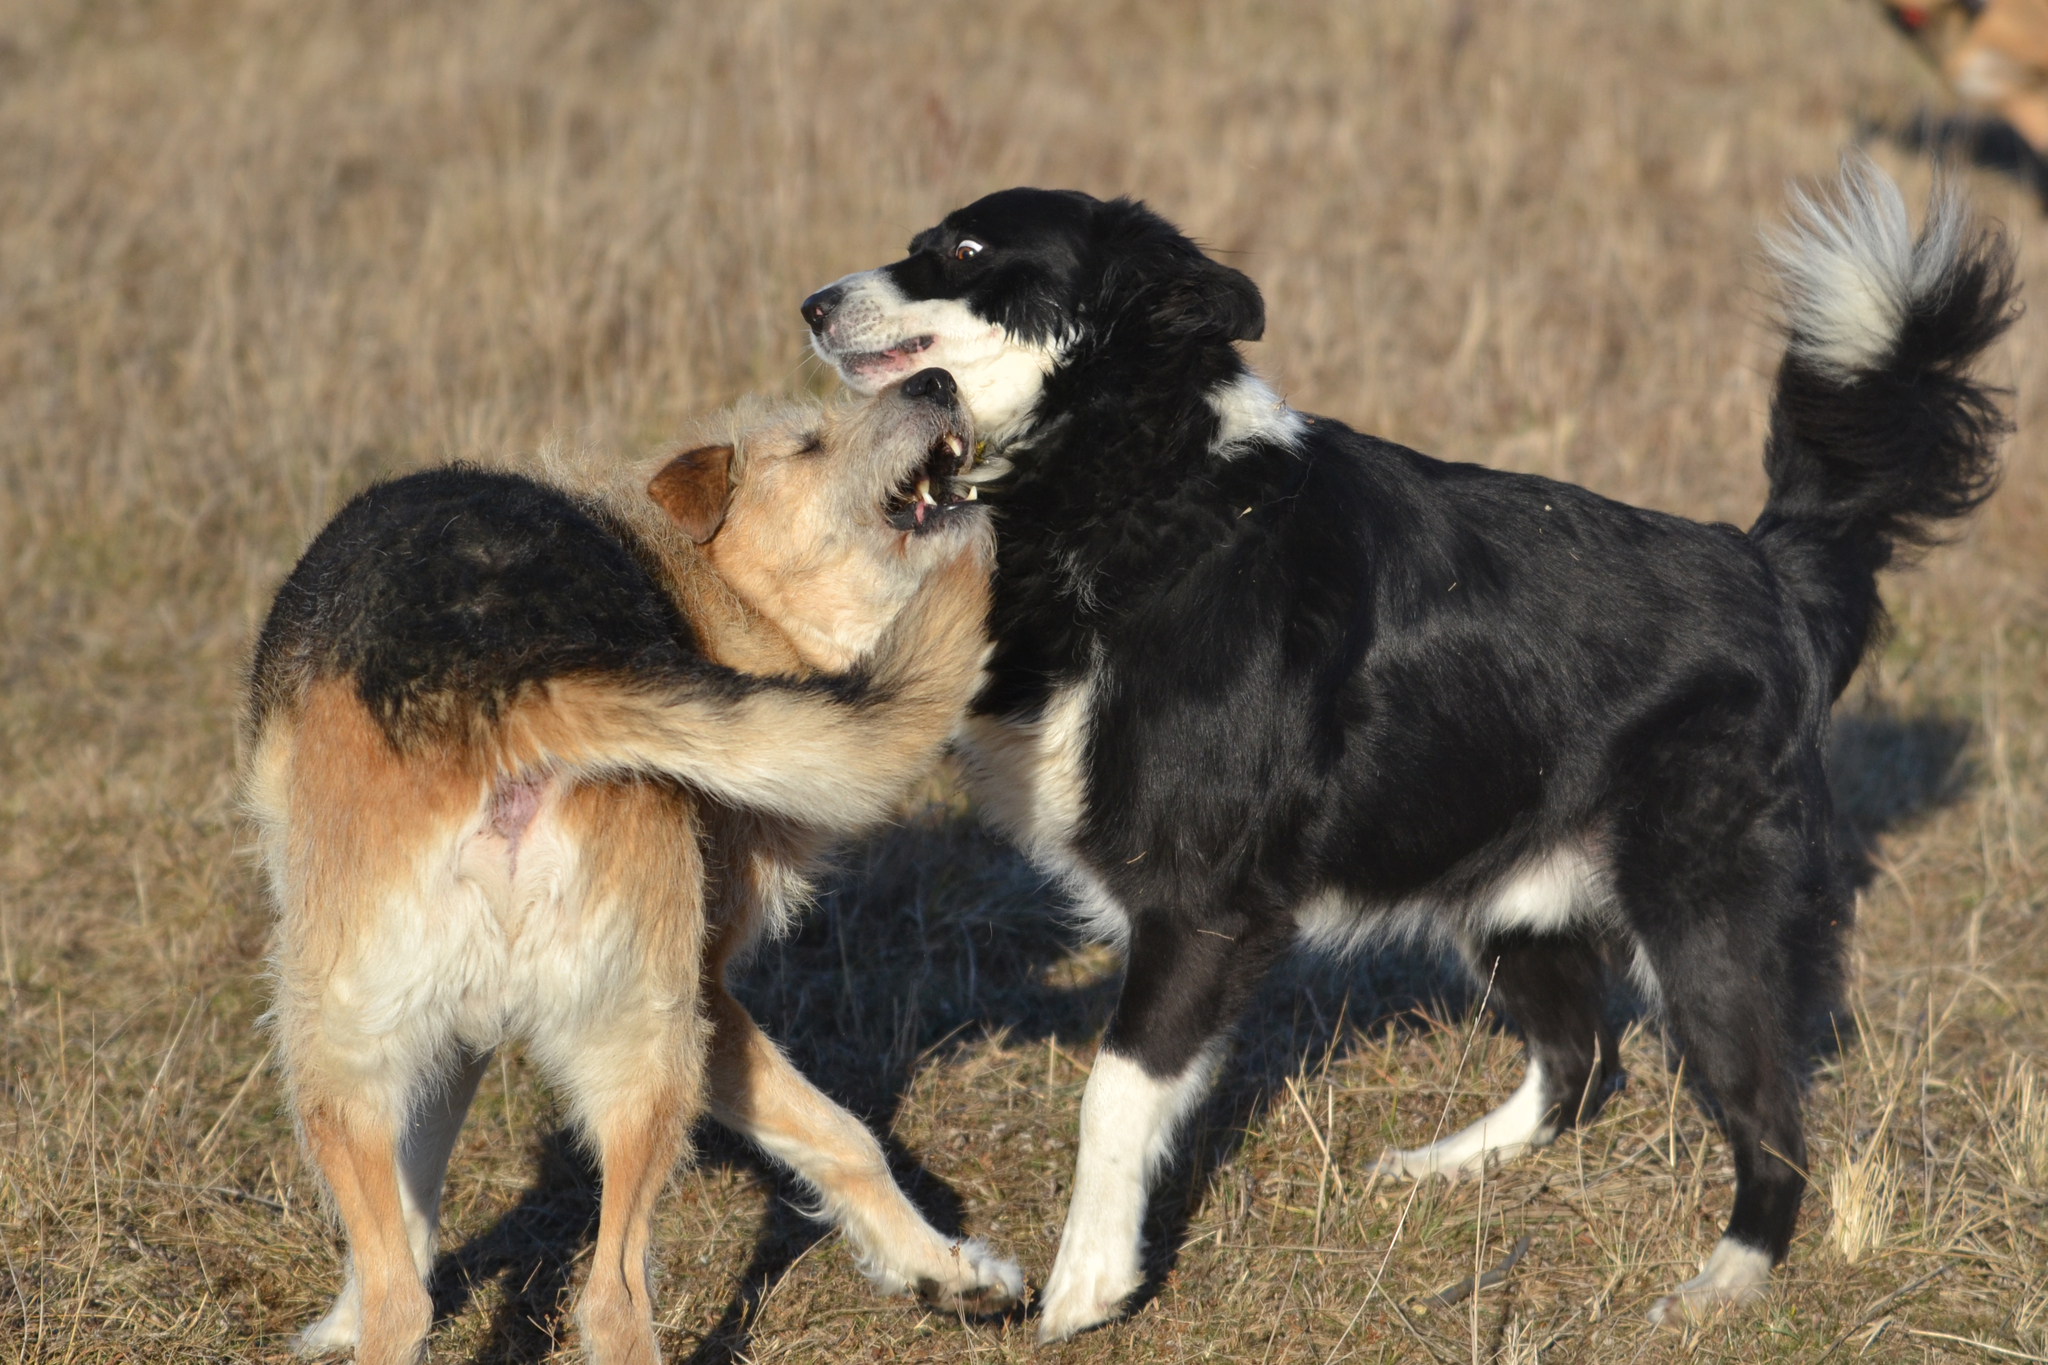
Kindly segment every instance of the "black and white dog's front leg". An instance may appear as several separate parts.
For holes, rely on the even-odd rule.
[[[1082,1100],[1078,1154],[1068,1216],[1056,1261],[1042,1298],[1038,1340],[1056,1342],[1111,1319],[1142,1282],[1141,1229],[1150,1181],[1169,1155],[1180,1126],[1207,1095],[1228,1029],[1285,940],[1256,934],[1242,915],[1212,921],[1154,913],[1132,916],[1124,989]]]

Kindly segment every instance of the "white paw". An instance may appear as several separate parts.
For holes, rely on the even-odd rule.
[[[1061,1255],[1043,1293],[1037,1338],[1042,1345],[1060,1341],[1115,1318],[1125,1301],[1143,1282],[1134,1256],[1103,1255],[1093,1248],[1087,1253]]]
[[[1417,1180],[1439,1176],[1452,1183],[1477,1176],[1501,1159],[1499,1153],[1446,1153],[1443,1143],[1417,1149],[1389,1149],[1376,1160],[1371,1174]]]
[[[354,1350],[360,1336],[360,1297],[358,1285],[351,1279],[325,1315],[299,1332],[290,1340],[290,1350],[302,1357],[315,1357]]]
[[[1023,1300],[1024,1280],[1018,1264],[997,1255],[977,1239],[950,1244],[947,1253],[949,1263],[943,1273],[918,1275],[910,1282],[921,1302],[944,1311],[981,1315],[1001,1313]]]
[[[1689,1323],[1761,1300],[1768,1288],[1772,1260],[1766,1252],[1723,1238],[1703,1267],[1701,1273],[1655,1301],[1647,1313],[1649,1321],[1654,1325]]]
[[[1476,1176],[1528,1151],[1547,1145],[1555,1136],[1555,1126],[1546,1119],[1543,1072],[1539,1063],[1531,1062],[1521,1085],[1507,1101],[1464,1130],[1421,1148],[1385,1152],[1374,1166],[1377,1174],[1417,1179],[1439,1175],[1453,1182]]]

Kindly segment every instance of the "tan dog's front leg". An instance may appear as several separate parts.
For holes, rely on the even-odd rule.
[[[912,1291],[932,1306],[978,1314],[1000,1312],[1022,1299],[1023,1281],[1019,1268],[976,1241],[946,1238],[934,1230],[896,1185],[878,1142],[862,1123],[811,1085],[760,1030],[715,977],[706,983],[706,1008],[714,1027],[709,1073],[712,1114],[724,1125],[750,1139],[787,1166],[818,1193],[823,1214],[844,1232],[864,1273],[886,1292]]]

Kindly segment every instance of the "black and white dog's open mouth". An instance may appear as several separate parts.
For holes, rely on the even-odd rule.
[[[934,336],[927,334],[907,338],[885,349],[849,354],[838,358],[836,363],[852,371],[863,373],[874,370],[889,369],[930,348],[934,341]]]
[[[974,457],[958,434],[947,432],[933,441],[924,463],[907,476],[883,511],[892,528],[921,534],[936,529],[955,512],[979,499],[975,482],[962,477],[970,471]]]

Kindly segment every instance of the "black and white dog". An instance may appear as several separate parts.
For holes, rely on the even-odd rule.
[[[1968,368],[2014,316],[2013,262],[2000,236],[1973,228],[1958,197],[1939,193],[1917,240],[1892,182],[1858,157],[1829,197],[1796,200],[1794,225],[1774,242],[1788,333],[1765,450],[1770,499],[1749,532],[1623,506],[1571,485],[1436,460],[1289,408],[1247,367],[1235,344],[1262,334],[1260,291],[1137,202],[1028,188],[989,195],[914,237],[905,260],[844,278],[802,303],[816,351],[863,393],[929,364],[945,366],[1012,471],[990,489],[999,535],[994,656],[962,738],[983,805],[1032,856],[1064,878],[1089,926],[1125,945],[1127,977],[1084,1097],[1070,1215],[1043,1299],[1040,1338],[1054,1341],[1110,1319],[1140,1282],[1140,1229],[1148,1181],[1207,1088],[1227,1031],[1269,964],[1296,942],[1342,949],[1391,936],[1430,938],[1458,949],[1527,1039],[1528,1078],[1507,1102],[1455,1137],[1381,1158],[1390,1173],[1454,1175],[1541,1145],[1595,1112],[1620,1074],[1601,1006],[1605,974],[1624,971],[1660,1006],[1672,1039],[1719,1107],[1738,1173],[1728,1228],[1700,1273],[1651,1307],[1653,1321],[1759,1297],[1787,1250],[1802,1193],[1801,1063],[1815,1025],[1832,1008],[1852,899],[1834,829],[1826,758],[1831,706],[1884,622],[1874,574],[1990,493],[2005,417]]]

